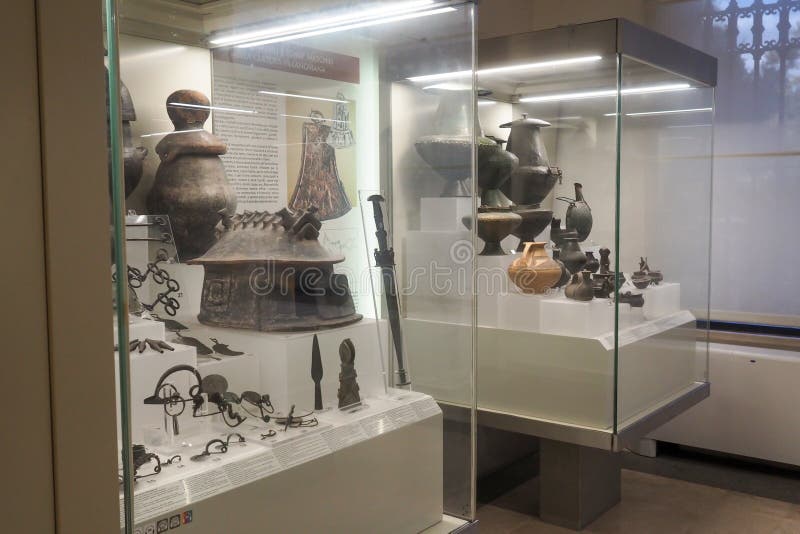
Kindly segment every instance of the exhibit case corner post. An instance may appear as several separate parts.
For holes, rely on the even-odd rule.
[[[479,419],[487,425],[529,433],[556,442],[616,451],[624,449],[664,422],[709,395],[706,337],[696,321],[707,317],[709,288],[712,132],[716,59],[621,18],[478,41],[478,114],[483,134],[506,148],[478,160],[477,232],[482,249],[476,259],[478,396]]]
[[[121,531],[159,532],[189,524],[198,532],[235,532],[263,528],[280,532],[418,532],[440,523],[445,512],[470,521],[474,516],[475,401],[473,336],[420,327],[419,307],[448,310],[456,324],[472,324],[472,256],[459,248],[473,243],[469,230],[475,169],[474,86],[474,6],[470,1],[408,0],[370,2],[254,0],[211,2],[191,0],[105,0],[110,159],[117,294],[115,317]],[[434,285],[414,286],[416,261],[443,249],[461,262],[456,293]],[[449,226],[435,239],[420,234],[445,220]],[[455,84],[437,81],[450,71],[458,73]]]

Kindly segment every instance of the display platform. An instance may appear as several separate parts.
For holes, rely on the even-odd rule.
[[[441,521],[442,477],[441,411],[435,401],[427,395],[396,390],[383,397],[366,399],[362,406],[343,411],[332,410],[314,414],[320,423],[315,427],[282,429],[279,425],[243,424],[232,430],[211,422],[207,432],[194,434],[191,445],[178,450],[152,450],[164,459],[180,454],[181,461],[163,468],[159,474],[136,481],[136,524],[141,528],[176,515],[183,517],[188,513],[192,517],[191,532],[231,532],[255,521],[276,532],[375,532],[375,524],[381,524],[380,532],[421,531]],[[213,453],[201,461],[192,461],[191,457],[203,451],[206,441],[215,438],[225,440],[233,431],[244,437],[245,443],[238,443],[236,436],[225,454]],[[211,512],[227,506],[239,511],[246,518]],[[381,480],[391,480],[392,484],[376,492]],[[262,439],[262,435],[271,428],[276,436]],[[358,502],[343,515],[341,507]],[[149,466],[144,466],[139,474],[146,474]],[[397,515],[399,504],[402,517],[391,518]],[[388,453],[393,461],[385,461]]]

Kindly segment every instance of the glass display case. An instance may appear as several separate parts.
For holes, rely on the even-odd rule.
[[[437,272],[429,271],[433,293],[408,296],[409,332],[414,332],[414,370],[443,385],[452,372],[446,349],[474,335],[477,349],[478,416],[480,424],[542,437],[540,516],[571,507],[546,504],[570,494],[579,520],[549,517],[560,524],[580,528],[589,516],[619,500],[618,467],[599,474],[552,472],[551,466],[565,466],[584,453],[593,457],[576,465],[597,465],[615,461],[612,453],[634,445],[643,435],[709,395],[706,334],[697,324],[708,312],[712,171],[712,130],[716,59],[624,20],[609,20],[478,41],[477,81],[477,195],[459,197],[447,190],[440,199],[427,199],[421,232],[408,238],[408,249],[425,248],[406,267],[409,272],[424,272],[429,261],[437,263]],[[451,69],[415,79],[420,86],[451,87],[465,82],[471,73]],[[457,393],[442,389],[433,394],[442,399],[457,398]],[[583,479],[565,491],[562,481],[574,476]],[[458,291],[472,277],[474,293]],[[586,504],[584,494],[609,495]],[[591,480],[603,481],[594,491]]]
[[[109,139],[113,188],[116,309],[116,342],[121,526],[125,532],[154,532],[190,523],[197,532],[242,532],[262,528],[277,532],[419,532],[442,523],[443,512],[469,521],[474,515],[474,349],[472,335],[456,339],[440,353],[450,367],[448,376],[430,376],[415,354],[421,341],[407,325],[405,234],[419,224],[419,199],[446,186],[470,196],[474,179],[474,90],[472,76],[453,87],[421,87],[413,77],[444,70],[474,71],[473,3],[419,0],[388,2],[286,1],[106,0]],[[458,409],[437,403],[443,390]],[[469,317],[474,304],[467,298],[459,312]]]

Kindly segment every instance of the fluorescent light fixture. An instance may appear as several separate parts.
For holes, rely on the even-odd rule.
[[[348,103],[348,100],[336,99],[303,95],[294,94],[279,92],[261,90],[257,93],[278,96],[280,96],[307,99],[330,102],[341,103]]]
[[[477,105],[480,106],[486,106],[495,105],[496,103],[496,101],[488,100],[478,100]]]
[[[200,131],[204,131],[204,129],[200,129],[180,130],[159,132],[139,135],[139,137],[143,138],[147,137],[160,136],[175,133],[179,134],[186,133],[196,132]]]
[[[423,87],[423,91],[434,89],[444,90],[451,91],[469,91],[472,89],[472,85],[464,83],[448,83],[446,82]]]
[[[666,110],[658,111],[642,112],[626,113],[623,115],[632,117],[639,116],[649,116],[662,115],[675,114],[686,113],[707,112],[711,112],[713,108],[707,107],[709,108],[694,108],[688,109]],[[608,113],[603,116],[611,117],[616,116],[616,113]]]
[[[338,15],[308,20],[303,22],[279,26],[270,26],[249,32],[232,34],[211,39],[210,43],[217,46],[226,45],[241,44],[250,41],[269,39],[322,29],[347,24],[377,19],[427,8],[435,4],[434,0],[414,0],[357,11],[349,10]]]
[[[302,116],[287,114],[281,114],[280,116],[293,118],[306,119],[311,119],[315,121],[338,122],[349,124],[350,121],[333,119],[323,118],[325,117],[316,117]]]
[[[626,113],[626,116],[640,116],[663,115],[681,113],[711,112],[713,108],[707,107],[709,108],[697,108],[687,109],[669,110],[646,112]]]
[[[218,111],[238,113],[253,114],[258,113],[254,110],[247,110],[215,106],[209,106],[194,104],[174,102],[168,102],[167,105],[169,106],[211,110]]]
[[[418,0],[420,1],[407,2],[381,8],[350,13],[345,15],[314,20],[304,23],[266,29],[261,31],[218,38],[210,41],[215,45],[234,45],[238,48],[246,48],[323,35],[360,28],[373,26],[456,11],[454,7],[435,7],[443,3],[437,3],[432,0]]]
[[[521,98],[519,102],[526,103],[549,102],[568,100],[578,100],[602,97],[609,97],[616,96],[619,92],[615,89],[608,89],[606,90],[600,90],[569,93],[562,93]],[[629,88],[620,90],[619,93],[624,95],[652,93],[678,91],[692,89],[689,83],[676,83],[674,84],[667,84]]]
[[[594,55],[571,58],[514,65],[477,70],[476,73],[479,76],[486,76],[496,74],[550,68],[598,61],[602,59],[602,56]],[[406,78],[410,81],[415,82],[426,82],[447,79],[470,77],[472,74],[472,70],[458,71],[417,76]]]

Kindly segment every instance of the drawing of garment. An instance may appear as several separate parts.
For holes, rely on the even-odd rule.
[[[347,102],[337,102],[334,107],[334,117],[332,129],[327,142],[335,148],[345,148],[353,145],[355,142],[353,133],[350,127],[350,114]],[[344,96],[340,91],[336,96],[336,100],[345,100]]]
[[[330,127],[322,122],[322,113],[312,110],[310,122],[303,123],[303,147],[300,173],[289,203],[291,209],[296,210],[307,209],[312,206],[318,208],[317,217],[322,221],[340,217],[350,210],[351,206],[338,173],[335,151],[326,141],[330,132]]]

